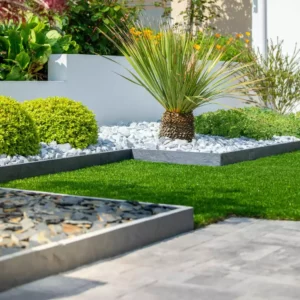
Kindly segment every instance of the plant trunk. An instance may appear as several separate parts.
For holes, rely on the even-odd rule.
[[[194,118],[193,113],[188,113],[184,114],[166,111],[163,115],[160,130],[160,137],[167,137],[173,139],[181,139],[191,141],[194,137]]]

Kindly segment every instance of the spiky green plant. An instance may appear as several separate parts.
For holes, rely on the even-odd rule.
[[[207,44],[207,39],[201,40],[196,44],[195,39],[191,34],[163,24],[157,34],[149,29],[145,29],[138,24],[131,28],[125,31],[118,28],[113,29],[115,39],[114,42],[135,71],[128,70],[132,77],[122,76],[128,80],[145,88],[166,110],[163,116],[161,125],[160,136],[191,140],[194,136],[194,124],[193,111],[198,107],[223,97],[239,97],[250,83],[246,79],[239,80],[246,75],[242,70],[249,64],[241,65],[234,63],[235,58],[229,61],[220,62],[225,49],[216,43],[215,39],[211,38],[211,43]]]

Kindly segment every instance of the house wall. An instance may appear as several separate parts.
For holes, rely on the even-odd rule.
[[[220,0],[216,3],[219,7],[221,16],[214,21],[209,24],[215,27],[219,33],[227,34],[244,33],[251,30],[252,26],[252,0]]]
[[[216,28],[218,32],[225,34],[233,34],[242,32],[251,31],[252,23],[252,0],[218,0],[216,4],[219,8],[219,10],[221,17],[212,22],[207,23]],[[172,0],[170,3],[172,10],[171,16],[174,23],[183,22],[183,15],[180,13],[185,10],[189,4],[189,0]],[[145,0],[145,7],[144,16],[151,17],[160,17],[162,10],[152,5],[154,1],[149,0]],[[137,4],[139,0],[135,0]]]
[[[123,66],[130,68],[124,57],[111,57],[122,65],[117,64],[100,56],[88,55],[52,55],[49,62],[49,82],[13,82],[5,81],[0,82],[0,90],[2,95],[10,96],[22,102],[22,101],[40,97],[57,96],[64,96],[81,102],[93,110],[100,125],[104,124],[108,125],[123,121],[127,122],[134,121],[157,121],[163,113],[163,109],[149,93],[144,89],[126,80],[117,74],[128,75],[128,73]],[[244,104],[236,99],[224,98],[214,104],[210,104],[200,108],[195,111],[195,115],[208,111],[213,111],[219,109],[234,107],[240,107]]]
[[[267,36],[268,40],[272,40],[276,43],[277,39],[284,41],[283,46],[284,51],[289,54],[292,54],[294,51],[296,42],[299,50],[300,46],[300,36],[299,32],[300,24],[300,20],[299,16],[300,10],[300,0],[267,0]]]

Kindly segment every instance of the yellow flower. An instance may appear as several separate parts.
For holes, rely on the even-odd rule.
[[[133,27],[129,30],[131,34],[135,34],[136,29]]]
[[[249,37],[250,35],[251,37],[251,33],[249,32],[244,33],[247,34],[245,35]]]
[[[216,49],[221,50],[222,48],[222,46],[218,44],[216,45]]]
[[[144,37],[151,39],[153,36],[153,31],[149,29],[145,29],[144,31],[143,29],[143,33]]]
[[[195,45],[194,43],[193,48],[198,51],[199,49],[200,51],[201,46],[196,44]]]
[[[136,36],[139,36],[143,33],[141,31],[137,31],[133,34]]]
[[[216,38],[220,38],[221,36],[221,34],[217,33],[215,35]]]
[[[250,41],[249,39],[245,39],[245,43],[247,44],[251,42]]]

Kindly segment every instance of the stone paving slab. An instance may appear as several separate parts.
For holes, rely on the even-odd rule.
[[[102,261],[70,272],[40,280],[0,294],[0,300],[48,300],[52,299],[71,300],[113,299],[128,300],[228,300],[300,300],[300,222],[258,220],[243,218],[231,218],[227,220],[190,233],[173,238],[110,260]]]

